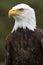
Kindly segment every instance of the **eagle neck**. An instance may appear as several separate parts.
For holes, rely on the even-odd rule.
[[[28,19],[24,19],[22,20],[17,21],[19,20],[15,20],[14,26],[12,32],[10,33],[12,33],[18,29],[19,28],[27,29],[26,28],[26,27],[30,30],[34,31],[35,28],[36,30],[36,23],[33,22],[37,22],[35,20],[33,21],[34,20],[29,21]]]

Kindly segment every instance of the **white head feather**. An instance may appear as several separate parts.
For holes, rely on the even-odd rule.
[[[24,9],[21,14],[14,16],[13,17],[15,20],[15,22],[12,32],[16,31],[18,28],[18,27],[21,28],[26,29],[26,27],[30,30],[34,31],[35,28],[36,30],[36,22],[35,13],[34,9],[29,6],[26,4],[19,4],[15,6],[11,9],[21,10],[19,9]]]

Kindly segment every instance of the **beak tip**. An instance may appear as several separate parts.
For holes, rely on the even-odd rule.
[[[10,13],[8,11],[8,16],[10,20]]]

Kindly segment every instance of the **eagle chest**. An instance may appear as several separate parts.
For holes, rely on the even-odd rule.
[[[24,29],[19,30],[18,28],[18,30],[10,35],[8,40],[7,43],[7,49],[9,50],[10,49],[9,53],[10,52],[11,52],[11,56],[13,61],[13,65],[15,64],[16,65],[17,62],[17,65],[19,64],[28,65],[30,63],[31,65],[30,61],[33,63],[36,61],[37,64],[37,60],[39,60],[40,62],[41,59],[40,57],[40,61],[39,59],[36,60],[37,56],[39,58],[41,54],[40,51],[42,50],[39,50],[40,48],[39,42],[40,43],[38,40],[40,39],[37,39],[36,34],[35,36],[34,32],[27,30],[29,29],[23,30]],[[38,50],[38,54],[37,52]],[[9,48],[8,49],[8,47],[9,47]]]

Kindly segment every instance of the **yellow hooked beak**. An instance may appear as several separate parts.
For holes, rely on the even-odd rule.
[[[20,13],[20,11],[18,11],[15,9],[11,9],[10,11],[9,9],[8,15],[10,19],[10,16],[17,15],[21,14]]]

